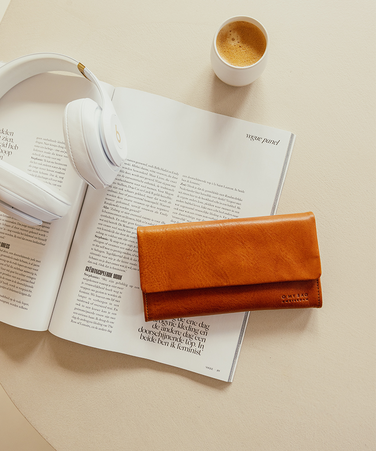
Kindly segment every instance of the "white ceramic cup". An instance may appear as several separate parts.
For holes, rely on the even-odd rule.
[[[235,16],[226,20],[219,28],[214,38],[211,50],[211,61],[212,67],[217,77],[225,83],[232,86],[244,86],[249,84],[256,80],[261,75],[265,68],[267,63],[269,38],[268,39],[268,34],[265,28],[260,22],[253,18],[246,16]],[[255,63],[249,66],[236,66],[232,65],[223,59],[218,52],[216,44],[218,34],[223,27],[228,24],[237,21],[243,21],[251,23],[257,26],[261,30],[265,37],[266,41],[266,48],[262,57]]]

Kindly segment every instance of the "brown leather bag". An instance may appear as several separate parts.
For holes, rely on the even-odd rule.
[[[320,279],[321,266],[314,213],[307,213],[214,221],[141,227],[137,228],[141,287],[143,293],[145,317],[146,321],[192,316],[227,313],[252,310],[321,307],[322,299]]]

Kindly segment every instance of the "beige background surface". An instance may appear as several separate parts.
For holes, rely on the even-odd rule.
[[[1,385],[0,386],[0,438],[1,448],[7,451],[19,451],[23,450],[34,451],[49,451],[54,450],[31,425],[20,412],[12,402]],[[11,0],[0,0],[0,20],[1,20]]]
[[[175,0],[151,1],[108,0],[104,2],[57,0],[13,0],[0,26],[0,60],[9,60],[27,53],[46,51],[61,52],[80,60],[104,81],[160,94],[201,108],[292,131],[298,136],[278,211],[284,213],[312,210],[316,214],[322,258],[324,307],[317,311],[259,312],[251,314],[234,382],[228,384],[144,360],[88,348],[58,339],[50,334],[24,331],[0,323],[0,381],[13,402],[42,435],[58,450],[229,450],[376,450],[375,423],[376,404],[375,327],[375,160],[375,4],[374,0],[344,1],[330,0],[278,2],[274,0],[190,1]],[[247,13],[260,20],[268,29],[271,43],[269,64],[263,76],[248,88],[233,88],[222,84],[212,73],[209,60],[211,40],[218,25],[228,16]]]

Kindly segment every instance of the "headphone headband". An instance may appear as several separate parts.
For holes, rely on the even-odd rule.
[[[61,54],[51,53],[38,53],[20,57],[1,66],[0,71],[1,84],[0,89],[0,99],[4,95],[11,89],[19,83],[33,76],[51,71],[61,71],[70,72],[79,75],[83,75],[89,79],[85,74],[85,67],[81,63],[70,57]],[[98,81],[92,73],[89,80],[96,84],[98,89],[102,94],[102,90]]]
[[[96,76],[80,62],[70,57],[61,54],[53,53],[37,53],[18,58],[0,67],[0,98],[19,83],[33,76],[47,72],[56,71],[64,71],[73,73],[77,75],[82,75],[96,86],[99,92],[101,100],[100,106],[103,112],[101,119],[101,128],[102,138],[108,150],[107,155],[110,160],[115,166],[120,167],[126,156],[126,150],[120,141],[113,138],[117,135],[110,131],[116,126],[116,131],[121,130],[121,125],[116,119],[116,115],[111,100],[106,92],[102,88],[100,83]]]

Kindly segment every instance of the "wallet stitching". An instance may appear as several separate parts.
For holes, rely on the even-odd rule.
[[[320,294],[319,283],[319,279],[316,279],[316,283],[318,296],[317,306],[320,307],[321,303],[322,303]]]
[[[148,304],[147,295],[148,294],[144,293],[145,306],[146,316],[147,321],[149,319]]]

